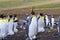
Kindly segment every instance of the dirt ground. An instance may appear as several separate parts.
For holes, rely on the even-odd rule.
[[[19,16],[25,15],[27,12],[28,14],[31,13],[31,9],[24,8],[22,9],[16,8],[18,9],[10,9],[4,10],[0,10],[0,14],[9,15],[13,14],[11,15],[15,14]],[[47,13],[49,15],[59,15],[60,13],[60,9],[53,9],[51,10],[34,10],[36,14],[43,12],[41,13]]]
[[[13,35],[10,35],[9,37],[9,35],[5,38],[2,40],[25,40],[25,30],[21,29],[19,25],[18,28],[17,26],[18,32]]]
[[[60,40],[60,37],[56,37],[53,35],[57,34],[57,31],[55,27],[53,30],[46,29],[46,31],[41,33],[38,33],[37,35],[37,39],[35,40]],[[5,38],[3,39],[6,40],[25,40],[25,36],[26,38],[25,34],[26,36],[25,32],[26,34],[25,30],[21,29],[19,25],[17,28],[19,31],[13,35],[12,36],[8,36]],[[50,32],[49,33],[49,31],[50,31]]]

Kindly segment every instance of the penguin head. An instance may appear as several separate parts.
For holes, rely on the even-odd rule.
[[[1,14],[0,17],[1,19]]]
[[[12,18],[12,15],[8,16],[11,18]]]
[[[43,13],[40,13],[40,16],[44,16]]]
[[[16,17],[16,14],[14,14],[14,17]]]
[[[1,14],[0,17],[3,18],[4,18],[3,14]]]
[[[34,15],[35,15],[35,12],[32,10],[31,14]]]
[[[7,18],[6,14],[5,16],[4,14],[4,18]]]
[[[16,18],[16,14],[14,14],[13,17],[14,20]]]

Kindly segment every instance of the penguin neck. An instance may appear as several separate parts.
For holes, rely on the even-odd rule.
[[[6,21],[8,21],[8,18],[5,18]]]
[[[5,22],[5,18],[2,18],[2,22]]]
[[[16,18],[15,16],[15,20],[18,20],[17,16]]]
[[[12,20],[12,18],[9,19]]]
[[[44,19],[44,16],[40,16],[41,19]]]
[[[4,20],[4,18],[1,19]]]

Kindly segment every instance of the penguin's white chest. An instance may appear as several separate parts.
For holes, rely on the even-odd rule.
[[[54,24],[54,18],[51,18],[51,22],[53,26]]]
[[[0,25],[0,37],[5,37],[6,35],[6,22],[4,22],[0,21],[1,22]]]
[[[46,27],[48,25],[49,21],[48,17],[46,17]]]
[[[13,35],[14,34],[13,29],[14,29],[13,25],[13,21],[10,21],[8,24],[8,35]]]
[[[38,22],[38,32],[44,32],[45,31],[44,28],[44,19],[39,19]]]
[[[29,27],[29,35],[30,37],[36,35],[37,33],[37,18],[32,18],[31,23]]]

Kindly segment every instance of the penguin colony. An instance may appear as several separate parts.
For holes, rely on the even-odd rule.
[[[25,21],[26,19],[26,23],[24,23],[25,27],[24,29],[26,29],[26,40],[31,40],[36,39],[36,35],[40,32],[45,32],[45,28],[49,28],[48,27],[51,29],[53,29],[53,28],[55,24],[55,20],[53,14],[50,18],[50,20],[47,14],[40,13],[40,14],[36,16],[34,11],[32,9],[31,15],[27,14],[26,17]],[[12,15],[6,16],[0,15],[0,39],[2,39],[9,35],[14,35],[14,32],[18,32],[18,29],[16,28],[18,24],[18,17],[17,19],[16,15]],[[60,35],[60,17],[59,15],[58,21],[58,25],[57,30],[58,28],[58,32]]]
[[[27,14],[27,18],[26,19],[27,23],[26,26],[27,24],[26,28],[27,32],[26,30],[26,40],[31,40],[36,39],[36,35],[41,32],[45,32],[46,29],[44,28],[50,28],[51,30],[55,27],[53,26],[56,25],[55,20],[53,15],[50,16],[50,19],[47,14],[45,14],[41,13],[36,16],[34,11],[32,9],[31,15]],[[59,34],[60,30],[60,18],[59,16],[58,22],[57,26],[58,25],[57,29]]]
[[[15,27],[19,24],[16,23],[18,23],[18,19],[17,19],[16,15],[11,16],[13,15],[5,16],[2,15],[4,14],[0,15],[0,39],[4,39],[6,36],[10,35],[14,35],[14,32],[18,32],[17,28]]]

